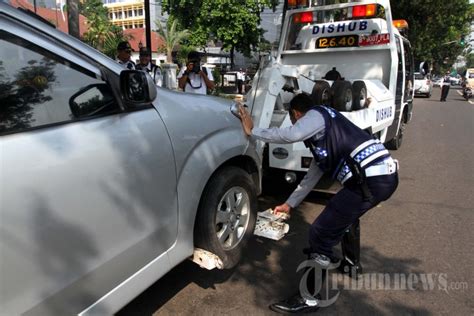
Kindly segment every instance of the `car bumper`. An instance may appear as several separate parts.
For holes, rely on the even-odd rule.
[[[414,90],[416,96],[417,95],[422,95],[430,93],[431,91],[430,87],[421,87]]]

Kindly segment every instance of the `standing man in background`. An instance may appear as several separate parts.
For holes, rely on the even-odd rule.
[[[242,94],[245,92],[243,88],[245,80],[245,74],[242,69],[241,67],[237,73],[236,72],[237,82],[238,94]]]
[[[163,78],[161,70],[162,69],[151,61],[151,51],[145,47],[141,47],[143,48],[140,48],[139,57],[139,63],[136,67],[137,70],[142,70],[148,72],[153,79],[156,85],[161,87],[163,82]]]
[[[130,70],[134,70],[136,65],[135,64],[131,59],[132,48],[128,41],[121,41],[117,46],[117,57],[116,61],[120,64],[121,64],[126,68]]]
[[[442,102],[446,102],[446,99],[448,95],[450,87],[450,75],[449,77],[450,72],[448,70],[443,78],[441,84],[441,96],[440,101]]]
[[[205,67],[201,67],[201,63],[200,54],[196,51],[191,51],[188,55],[186,66],[181,69],[177,77],[180,88],[189,93],[202,94],[207,95],[207,89],[213,90],[214,86],[214,79],[211,72],[207,69]]]

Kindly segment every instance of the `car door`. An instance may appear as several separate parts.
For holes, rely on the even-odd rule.
[[[177,227],[176,171],[170,141],[163,122],[155,109],[149,106],[129,110],[119,107],[116,94],[102,78],[99,64],[49,39],[47,35],[23,26],[11,20],[1,18],[0,23],[0,153],[0,280],[2,313],[10,315],[24,313],[34,315],[63,315],[75,313],[90,305],[161,255],[167,258],[164,252],[176,241]]]

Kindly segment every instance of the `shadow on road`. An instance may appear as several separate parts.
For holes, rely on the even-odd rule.
[[[201,313],[236,315],[274,315],[267,307],[270,303],[283,299],[295,293],[298,288],[300,277],[296,273],[297,266],[306,259],[301,250],[307,246],[307,233],[311,222],[323,208],[316,212],[312,206],[313,211],[308,217],[307,210],[296,209],[292,213],[292,218],[288,221],[291,231],[279,242],[255,236],[251,239],[241,262],[235,269],[226,271],[211,271],[203,270],[190,261],[183,262],[118,313],[119,316],[132,315],[159,315]],[[397,313],[423,315],[428,313],[426,309],[400,305],[392,302],[381,308],[368,300],[368,294],[362,291],[342,289],[342,285],[337,287],[341,289],[337,302],[328,308],[319,310],[318,315],[355,314],[387,314]],[[421,261],[415,258],[386,257],[372,248],[362,247],[362,261],[365,273],[396,273],[401,274],[422,273],[416,270]],[[192,283],[203,289],[219,289],[205,296],[206,302],[201,302],[195,310],[190,305],[189,290],[181,299],[180,292]],[[259,202],[261,211],[283,202],[285,194],[278,197],[263,196]],[[331,195],[312,193],[305,201],[322,205],[326,204]],[[173,300],[173,307],[165,307],[169,300]],[[252,301],[248,301],[242,291],[251,292],[247,295]],[[342,282],[346,276],[335,276]]]

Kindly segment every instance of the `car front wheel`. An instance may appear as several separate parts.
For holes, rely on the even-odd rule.
[[[207,250],[215,254],[222,260],[224,269],[228,269],[233,267],[237,264],[241,257],[243,248],[254,231],[256,218],[257,206],[257,199],[253,182],[249,174],[240,168],[234,167],[227,167],[217,172],[210,180],[205,189],[200,203],[196,220],[195,235],[195,243],[196,247]]]

